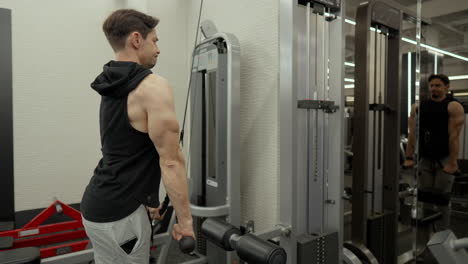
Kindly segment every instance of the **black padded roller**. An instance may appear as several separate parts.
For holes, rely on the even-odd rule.
[[[451,193],[449,192],[443,192],[440,190],[436,188],[419,188],[417,194],[418,201],[433,204],[440,206],[446,206],[450,203],[451,197]]]
[[[201,230],[203,235],[210,241],[225,250],[229,251],[233,251],[234,249],[230,243],[230,238],[234,235],[241,236],[241,231],[234,226],[230,224],[221,221],[221,220],[213,218],[208,218],[203,222]]]
[[[249,263],[268,264],[285,264],[287,259],[286,253],[284,249],[274,244],[267,241],[261,239],[251,234],[246,234],[239,239],[236,244],[236,249],[238,254],[241,259]]]

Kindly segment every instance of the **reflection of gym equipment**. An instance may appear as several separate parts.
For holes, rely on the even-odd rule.
[[[430,250],[439,263],[448,264],[464,264],[468,263],[468,255],[465,248],[468,248],[468,238],[458,239],[456,237],[450,230],[444,230],[446,231],[439,232],[433,235],[428,244],[427,244]]]
[[[355,51],[355,72],[353,160],[352,231],[352,240],[345,246],[359,256],[365,257],[365,261],[369,263],[397,263],[397,217],[398,211],[400,148],[400,82],[401,56],[400,52],[402,11],[394,7],[392,2],[376,0],[362,3],[357,9]],[[374,30],[370,31],[371,26]]]

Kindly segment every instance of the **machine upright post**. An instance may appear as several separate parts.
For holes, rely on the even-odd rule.
[[[280,245],[285,249],[288,255],[288,263],[294,264],[311,263],[341,263],[343,216],[341,198],[343,187],[343,155],[339,155],[343,150],[343,99],[344,47],[343,34],[344,20],[342,14],[344,1],[300,1],[280,0],[280,92],[279,99],[281,175],[280,184],[281,201],[280,208],[281,225],[291,227],[290,235],[281,237]]]
[[[192,212],[198,236],[198,252],[206,255],[207,263],[231,263],[238,260],[237,254],[223,250],[201,236],[201,225],[205,218],[216,217],[228,222],[235,226],[240,228],[240,183],[239,112],[240,88],[239,84],[240,74],[240,46],[236,37],[228,33],[212,33],[216,29],[211,23],[202,23],[210,25],[209,30],[204,30],[205,34],[213,34],[197,45],[194,51],[194,62],[192,70],[191,104],[193,110],[191,114],[190,145],[191,205]]]
[[[360,5],[357,10],[355,61],[356,66],[355,71],[355,108],[353,154],[354,152],[353,169],[353,190],[352,239],[354,243],[369,247],[380,263],[396,263],[397,259],[398,187],[399,175],[400,147],[401,75],[401,56],[400,52],[401,40],[401,23],[403,16],[403,11],[397,8],[389,1],[375,0]],[[375,53],[373,57],[377,63],[372,69],[371,53],[371,34],[370,27],[374,27],[375,41]],[[373,114],[374,130],[370,133],[370,110]],[[373,103],[369,104],[371,89],[373,93]],[[370,139],[374,142],[372,149],[369,154]],[[375,71],[372,79],[371,70]],[[368,204],[372,205],[369,212]],[[376,154],[371,157],[370,153]]]
[[[4,231],[14,229],[15,216],[14,201],[14,181],[13,132],[13,98],[12,94],[13,90],[12,83],[12,29],[11,10],[0,8],[0,33],[1,35],[0,52],[0,120],[2,127],[0,134],[0,146],[2,150],[0,153],[0,169],[1,173],[0,180],[1,184],[0,195],[1,204],[0,202],[0,231]]]

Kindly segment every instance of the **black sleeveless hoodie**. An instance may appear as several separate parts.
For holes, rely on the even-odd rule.
[[[104,66],[103,71],[90,86],[101,95],[100,114],[100,128],[102,157],[94,171],[93,175],[84,193],[81,204],[81,211],[84,218],[94,222],[107,222],[116,221],[129,215],[142,204],[152,207],[159,207],[159,187],[161,175],[159,164],[159,156],[148,134],[134,129],[130,123],[127,111],[127,102],[128,94],[137,87],[142,80],[153,72],[134,62],[111,61]]]
[[[449,120],[448,105],[454,101],[458,102],[452,95],[448,94],[444,101],[438,102],[429,99],[421,102],[420,108],[419,133],[419,143],[420,155],[421,157],[433,160],[441,160],[449,156],[449,141],[448,124]]]

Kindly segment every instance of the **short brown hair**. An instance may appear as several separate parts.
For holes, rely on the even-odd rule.
[[[446,75],[442,74],[431,74],[428,79],[428,82],[430,82],[434,79],[440,79],[445,85],[449,85],[450,84],[450,80],[449,79]]]
[[[146,40],[147,35],[153,30],[159,22],[159,19],[145,14],[141,12],[131,9],[121,9],[116,11],[115,11],[104,21],[103,26],[103,30],[110,44],[115,51],[119,50],[125,47],[125,42],[128,35],[132,32],[138,31]]]

